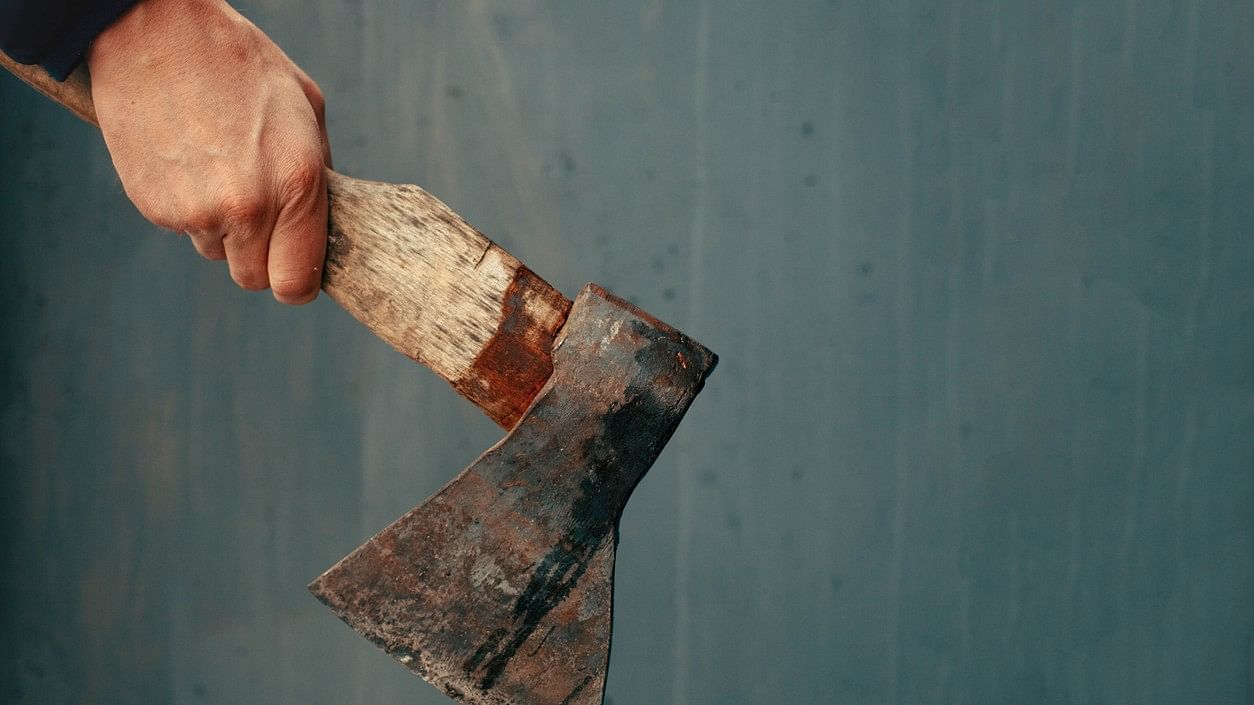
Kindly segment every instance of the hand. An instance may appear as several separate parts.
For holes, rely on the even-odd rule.
[[[87,56],[96,111],[104,138],[126,193],[145,217],[162,228],[188,234],[199,254],[211,260],[227,259],[233,280],[251,291],[271,288],[276,299],[293,305],[310,301],[318,294],[326,245],[327,201],[324,168],[330,161],[321,90],[265,34],[221,0],[143,0],[97,38]]]

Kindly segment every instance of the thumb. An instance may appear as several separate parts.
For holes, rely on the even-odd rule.
[[[267,269],[273,296],[284,304],[304,304],[316,298],[321,284],[327,237],[327,202],[326,179],[321,154],[305,159],[284,178],[286,196],[280,209],[270,241]]]

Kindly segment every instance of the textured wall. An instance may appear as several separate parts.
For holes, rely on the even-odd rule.
[[[568,293],[596,279],[691,333],[723,356],[719,370],[623,517],[610,697],[612,703],[1206,703],[1254,703],[1254,13],[1243,0],[1002,3],[949,2],[457,2],[268,0],[246,8],[326,89],[337,167],[353,176],[422,183]],[[304,592],[304,583],[452,476],[499,434],[436,379],[378,342],[327,299],[297,310],[233,289],[223,267],[198,260],[188,244],[146,225],[126,202],[97,135],[5,76],[0,79],[0,297],[3,301],[0,694],[12,703],[363,705],[446,701],[353,633]]]

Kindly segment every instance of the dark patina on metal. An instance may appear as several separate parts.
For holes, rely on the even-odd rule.
[[[702,345],[592,284],[579,294],[554,345],[552,375],[511,433],[443,488],[311,583],[310,590],[351,626],[414,671],[455,698],[474,705],[596,705],[602,702],[612,623],[612,582],[619,516],[631,492],[662,450],[717,360]]]

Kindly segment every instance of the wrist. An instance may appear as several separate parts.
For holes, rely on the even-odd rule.
[[[235,13],[224,0],[141,0],[98,35],[84,56],[90,69],[123,56],[129,60],[150,63],[161,62],[180,47],[188,47],[197,33],[201,33],[230,21],[230,15]]]

